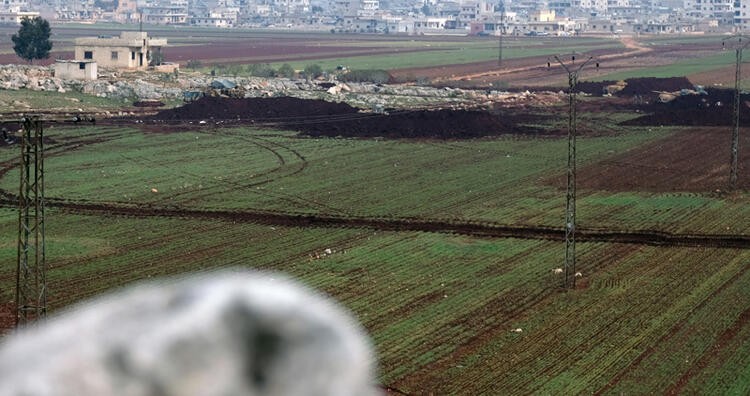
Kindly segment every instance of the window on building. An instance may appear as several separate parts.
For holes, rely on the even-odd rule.
[[[131,60],[135,60],[135,52],[133,51],[131,51]]]
[[[79,62],[79,69],[81,70],[85,70],[86,63],[82,62]]]
[[[114,51],[112,51],[111,54],[111,60],[118,60],[118,52]]]
[[[84,59],[93,59],[93,51],[84,51]]]

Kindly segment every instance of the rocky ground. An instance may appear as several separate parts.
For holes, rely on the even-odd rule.
[[[332,79],[324,81],[320,80],[219,76],[212,76],[191,72],[181,72],[177,74],[150,72],[128,72],[100,71],[99,79],[94,81],[66,80],[55,77],[51,68],[43,66],[13,65],[2,65],[0,69],[0,89],[11,90],[24,89],[62,93],[77,92],[101,98],[108,98],[133,103],[146,100],[170,102],[181,102],[187,95],[223,96],[241,98],[264,97],[294,97],[302,99],[317,99],[333,102],[344,102],[360,109],[403,108],[417,109],[435,107],[475,108],[507,104],[515,106],[526,104],[554,104],[562,100],[559,91],[515,92],[432,87],[407,84],[343,83]],[[211,84],[218,80],[228,82],[237,87],[232,89],[211,89]],[[28,111],[20,104],[18,108],[5,110]],[[78,107],[73,102],[70,107]]]

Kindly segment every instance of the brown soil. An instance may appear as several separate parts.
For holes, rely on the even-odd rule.
[[[357,113],[359,110],[345,103],[337,103],[318,100],[308,100],[289,97],[267,98],[236,98],[204,97],[196,101],[177,108],[164,110],[152,117],[153,120],[179,121],[186,120],[236,120],[250,122],[277,122],[287,120],[291,118],[299,118],[307,120],[311,118],[337,116]]]
[[[16,307],[14,302],[9,302],[7,303],[0,304],[0,336],[11,331],[15,326],[16,319],[15,315]]]
[[[734,91],[726,89],[706,89],[707,95],[692,95],[680,96],[671,102],[665,103],[652,102],[650,106],[642,107],[643,112],[651,113],[623,123],[621,125],[662,126],[727,126],[734,125],[733,113]],[[747,124],[750,120],[750,113],[748,103],[750,95],[741,95],[740,123]]]
[[[579,168],[577,175],[577,185],[582,189],[617,191],[690,192],[713,192],[726,189],[728,184],[731,130],[727,128],[693,128],[677,132],[664,139],[615,156],[610,159]],[[750,159],[746,156],[739,156],[738,189],[750,189],[750,180],[741,169],[750,169]],[[562,188],[566,185],[565,178],[562,176],[554,179],[552,183]],[[750,137],[741,134],[740,147],[749,147]]]
[[[459,110],[436,110],[394,111],[389,114],[378,114],[362,111],[343,103],[336,103],[319,100],[307,100],[287,97],[277,98],[246,98],[242,99],[210,97],[205,97],[179,108],[161,111],[147,121],[146,125],[162,124],[177,121],[211,120],[213,125],[219,122],[224,125],[271,123],[280,128],[296,130],[310,136],[379,137],[396,138],[426,138],[461,139],[510,134],[559,134],[559,132],[547,132],[539,128],[524,125],[538,122],[546,117],[523,112],[518,114],[506,112],[500,114],[483,111]]]

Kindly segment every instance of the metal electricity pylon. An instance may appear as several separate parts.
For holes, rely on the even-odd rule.
[[[563,68],[568,74],[569,89],[568,94],[569,104],[567,177],[566,200],[565,233],[565,240],[566,244],[564,268],[564,275],[563,288],[575,288],[575,270],[576,266],[575,245],[576,219],[576,153],[577,91],[578,77],[583,68],[592,62],[594,58],[590,56],[583,62],[576,65],[576,56],[572,55],[570,59],[570,63],[566,64],[560,57],[554,55],[554,58]],[[596,65],[597,69],[599,65],[597,61]],[[548,67],[551,65],[548,60]]]
[[[82,122],[95,123],[95,118],[76,116],[71,119],[55,120],[48,119],[42,120],[38,116],[26,117],[21,120],[22,132],[20,139],[21,154],[20,165],[20,186],[18,200],[19,213],[17,255],[16,290],[16,328],[46,316],[47,310],[46,256],[45,247],[45,209],[44,186],[44,137],[43,122],[71,122],[75,124]]]
[[[46,316],[47,305],[45,247],[44,184],[44,154],[42,121],[37,118],[24,118],[22,122],[20,176],[20,190],[18,199],[19,211],[16,298],[16,327],[22,326],[39,318]]]
[[[740,100],[740,86],[741,74],[742,52],[750,43],[750,36],[738,34],[725,39],[722,43],[722,48],[726,48],[726,44],[729,42],[735,50],[736,59],[735,70],[735,83],[734,92],[733,115],[733,128],[731,145],[730,168],[730,188],[733,189],[736,187],[738,169],[739,136]]]
[[[498,67],[500,68],[502,67],[503,51],[503,38],[505,31],[505,5],[503,0],[501,0],[499,5],[500,5],[501,16],[500,23],[499,35],[498,44]]]

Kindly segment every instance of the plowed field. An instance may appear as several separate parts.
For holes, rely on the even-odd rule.
[[[565,109],[504,109],[489,113],[425,111],[369,115],[342,104],[284,98],[237,100],[209,98],[141,120],[104,120],[78,128],[55,125],[46,130],[47,253],[49,302],[52,313],[85,298],[137,281],[155,277],[236,266],[283,272],[333,297],[352,311],[372,336],[379,359],[379,382],[383,387],[402,394],[618,394],[681,393],[746,394],[750,385],[750,331],[747,326],[750,303],[750,209],[746,203],[747,162],[742,154],[739,189],[724,194],[730,125],[717,126],[705,112],[685,111],[691,126],[660,126],[636,120],[654,120],[678,109],[724,99],[720,93],[678,99],[673,104],[642,103],[626,92],[617,98],[587,97],[581,104],[578,155],[577,289],[564,290],[554,269],[562,266],[566,160]],[[10,242],[17,236],[18,145],[0,145],[0,229]],[[0,324],[7,324],[15,279],[15,244],[6,242],[0,249]],[[634,81],[631,86],[660,90],[684,85],[685,81]],[[750,147],[743,134],[741,147]]]

